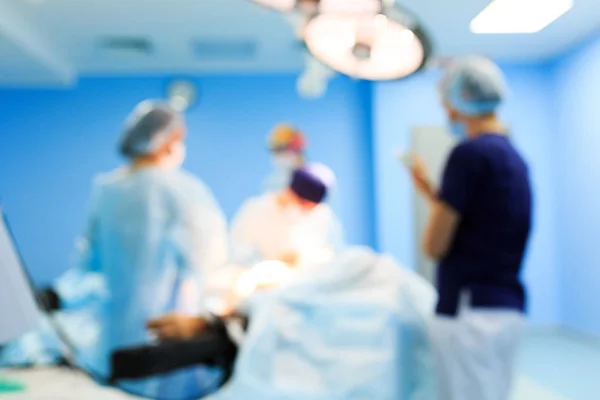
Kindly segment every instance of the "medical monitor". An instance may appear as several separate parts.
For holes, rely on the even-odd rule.
[[[2,208],[0,206],[0,345],[11,341],[30,331],[36,329],[39,325],[41,314],[38,308],[35,296],[27,274],[15,244]]]

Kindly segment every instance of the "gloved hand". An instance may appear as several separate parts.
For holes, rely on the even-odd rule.
[[[46,288],[41,290],[37,292],[36,296],[40,305],[48,312],[52,312],[59,311],[62,307],[60,298],[58,294],[54,289],[50,288]]]
[[[404,154],[399,154],[398,158],[409,170],[413,179],[416,189],[424,196],[428,199],[435,199],[435,191],[429,177],[429,174],[425,164],[421,157],[417,154],[411,153],[406,153]]]

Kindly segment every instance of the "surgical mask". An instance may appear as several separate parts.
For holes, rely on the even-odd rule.
[[[462,140],[466,139],[468,135],[467,132],[467,128],[465,123],[460,121],[452,120],[454,121],[450,121],[450,131],[457,139]]]
[[[179,141],[172,146],[170,154],[164,159],[163,165],[169,169],[175,170],[181,168],[186,158],[187,149],[184,143]]]
[[[289,171],[295,169],[298,165],[298,155],[293,152],[285,152],[281,153],[276,153],[272,160],[274,167],[278,170]]]

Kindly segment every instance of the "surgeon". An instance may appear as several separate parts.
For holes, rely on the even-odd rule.
[[[186,129],[183,117],[169,106],[158,102],[146,101],[137,106],[128,119],[119,146],[120,153],[130,161],[127,167],[100,178],[97,182],[93,198],[89,229],[82,245],[82,269],[103,272],[110,297],[105,308],[106,313],[102,325],[102,341],[99,362],[101,372],[105,370],[106,357],[115,349],[138,345],[150,339],[145,330],[146,321],[171,309],[186,313],[197,313],[204,281],[227,261],[227,228],[224,216],[212,193],[200,180],[181,169],[186,153],[185,141]],[[142,388],[146,396],[165,398],[181,398],[202,394],[194,383],[198,378],[173,377],[163,382],[153,382],[132,386]]]
[[[501,70],[490,60],[479,57],[468,57],[452,62],[440,84],[442,102],[449,118],[451,132],[460,140],[448,159],[440,190],[434,190],[422,162],[417,156],[412,166],[412,173],[418,191],[429,201],[431,215],[424,239],[425,253],[439,262],[437,274],[438,304],[430,334],[435,349],[438,372],[439,400],[507,400],[511,392],[516,351],[523,332],[526,292],[520,274],[531,227],[532,197],[527,164],[513,145],[496,112],[506,98],[506,84]]]
[[[260,261],[267,260],[279,260],[293,267],[304,266],[313,266],[329,261],[344,245],[340,223],[331,209],[325,202],[329,189],[335,184],[335,177],[329,168],[320,164],[312,164],[293,171],[290,184],[276,193],[270,193],[248,200],[240,209],[232,222],[231,233],[231,262],[239,266],[250,267]]]
[[[108,378],[110,354],[117,349],[145,344],[152,340],[145,328],[147,320],[171,311],[194,315],[200,312],[203,282],[227,261],[227,226],[222,212],[211,192],[200,180],[180,168],[185,158],[186,127],[182,116],[167,105],[159,102],[145,101],[136,107],[127,120],[119,144],[119,153],[128,160],[128,165],[98,178],[95,182],[86,234],[78,243],[76,267],[60,278],[55,286],[64,308],[72,310],[88,305],[90,297],[96,300],[86,311],[94,312],[93,317],[87,316],[85,325],[63,326],[74,342],[78,342],[83,331],[93,326],[97,329],[86,346],[77,348],[82,367],[95,374]],[[182,372],[169,377],[137,382],[125,383],[122,387],[133,393],[144,397],[176,399],[199,397],[218,386],[218,371],[199,369]]]
[[[264,183],[264,188],[266,192],[277,192],[286,188],[289,184],[294,170],[304,165],[304,155],[306,148],[306,140],[304,134],[289,124],[280,124],[275,127],[271,133],[268,139],[272,162],[273,170]]]
[[[329,168],[320,164],[312,164],[294,171],[288,187],[275,193],[248,200],[241,208],[234,219],[231,229],[231,264],[251,271],[272,260],[284,264],[285,268],[300,274],[315,270],[320,266],[329,263],[344,246],[339,223],[331,210],[325,203],[329,188],[334,184],[335,177]],[[224,357],[222,339],[229,336],[238,346],[244,338],[243,328],[263,304],[262,294],[282,286],[268,278],[269,284],[263,285],[261,276],[252,293],[237,293],[239,288],[235,281],[230,289],[237,298],[223,309],[218,310],[208,309],[199,318],[173,313],[150,321],[148,327],[156,336],[163,340],[190,339],[208,330],[211,335],[217,334],[217,339],[206,338],[205,342],[199,344],[206,359],[198,359],[200,364],[215,358]],[[237,281],[245,279],[243,273]]]

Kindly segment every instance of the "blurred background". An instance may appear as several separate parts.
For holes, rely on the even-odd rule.
[[[397,3],[411,12],[432,46],[422,70],[400,80],[370,81],[330,71],[313,71],[306,48],[295,32],[298,23],[280,13],[246,0],[0,0],[0,200],[13,226],[21,250],[37,284],[47,284],[69,266],[74,240],[83,230],[93,175],[122,164],[115,147],[125,117],[140,100],[167,98],[173,83],[184,80],[196,93],[186,112],[189,131],[187,169],[201,177],[212,189],[230,219],[244,200],[259,193],[269,165],[266,137],[276,123],[289,122],[308,134],[308,158],[327,164],[337,173],[338,186],[333,206],[343,222],[349,242],[392,254],[403,264],[429,275],[427,261],[421,258],[417,239],[425,218],[407,174],[400,168],[394,152],[417,149],[436,171],[451,144],[444,137],[445,114],[441,108],[437,86],[445,60],[463,54],[483,54],[500,63],[510,84],[510,97],[500,113],[511,129],[511,138],[530,163],[535,195],[535,223],[524,275],[529,288],[529,314],[533,332],[523,353],[522,373],[543,391],[543,399],[598,399],[600,384],[593,376],[600,370],[600,263],[597,248],[600,226],[600,5],[597,0],[495,0],[506,4],[484,22],[476,19],[489,6],[490,0],[402,0]]]

